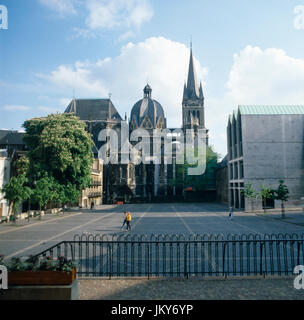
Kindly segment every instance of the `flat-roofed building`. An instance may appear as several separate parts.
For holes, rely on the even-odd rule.
[[[240,105],[237,111],[234,111],[229,117],[227,129],[228,161],[228,173],[229,201],[232,206],[239,209],[251,209],[251,200],[245,199],[241,191],[247,183],[251,183],[256,190],[260,192],[262,183],[273,190],[277,189],[280,180],[284,180],[290,192],[288,201],[286,206],[293,207],[300,205],[300,201],[304,194],[304,105]],[[281,203],[270,199],[267,204],[268,207],[279,208]],[[263,205],[262,200],[258,199],[254,201],[253,209],[262,209]]]

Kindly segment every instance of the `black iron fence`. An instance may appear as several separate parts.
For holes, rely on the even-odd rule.
[[[83,234],[74,236],[73,241],[63,241],[40,253],[36,256],[44,256],[59,257],[63,255],[77,264],[77,272],[79,276],[95,276],[118,277],[124,276],[165,277],[223,276],[262,275],[292,275],[295,266],[304,264],[304,234],[275,234],[262,236],[257,234],[241,235],[191,235],[187,237],[183,235],[102,235]]]

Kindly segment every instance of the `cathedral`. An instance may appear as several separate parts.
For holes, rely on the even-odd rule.
[[[107,141],[100,141],[99,134],[103,129],[113,129],[120,138],[123,127],[127,125],[129,137],[129,150],[134,150],[135,143],[132,139],[132,132],[139,129],[144,129],[150,140],[150,149],[143,155],[141,163],[108,163],[103,165],[103,203],[114,203],[118,201],[129,202],[149,202],[158,200],[183,198],[187,186],[184,182],[183,174],[176,162],[176,155],[180,147],[178,139],[179,133],[185,135],[187,129],[193,129],[194,133],[203,128],[206,133],[206,141],[208,145],[208,131],[205,127],[204,98],[202,83],[198,85],[196,75],[193,56],[191,46],[187,81],[184,86],[182,105],[182,128],[167,128],[167,121],[164,109],[160,103],[153,98],[152,88],[148,83],[143,90],[143,97],[135,103],[131,110],[129,121],[125,115],[124,120],[120,115],[110,99],[73,99],[65,110],[66,113],[73,113],[87,124],[87,130],[91,133],[95,146],[93,152],[96,159],[99,155],[98,151]],[[153,151],[156,147],[151,134],[157,130],[162,130],[170,140],[172,153],[170,162],[165,160],[163,139],[160,140],[161,159],[156,160]],[[123,157],[124,143],[119,138],[117,156],[119,160]]]

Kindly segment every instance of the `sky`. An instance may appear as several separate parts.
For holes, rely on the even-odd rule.
[[[26,119],[64,111],[72,98],[107,98],[111,94],[111,99],[122,117],[130,115],[133,105],[142,98],[144,86],[149,83],[152,88],[152,97],[162,104],[169,128],[180,128],[182,121],[182,103],[183,85],[187,78],[191,38],[198,82],[202,80],[205,98],[205,123],[209,131],[210,143],[222,157],[227,153],[226,130],[228,116],[241,104],[304,104],[304,0],[117,0],[0,0],[0,80],[0,129],[22,130],[22,125]],[[7,26],[5,22],[3,5],[7,10]]]

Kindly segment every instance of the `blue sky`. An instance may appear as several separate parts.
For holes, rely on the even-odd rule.
[[[142,97],[142,90],[147,80],[151,84],[153,97],[163,104],[169,127],[179,127],[181,123],[181,98],[188,65],[190,35],[193,41],[193,47],[198,77],[204,84],[206,116],[206,125],[210,131],[210,140],[217,151],[224,155],[226,151],[225,134],[228,114],[240,104],[304,104],[304,0],[165,0],[7,0],[0,0],[0,4],[8,8],[8,30],[0,30],[0,128],[20,129],[26,119],[36,116],[43,116],[56,111],[64,111],[74,92],[77,98],[95,97],[102,98],[112,92],[112,100],[122,116],[130,114],[133,104]]]

